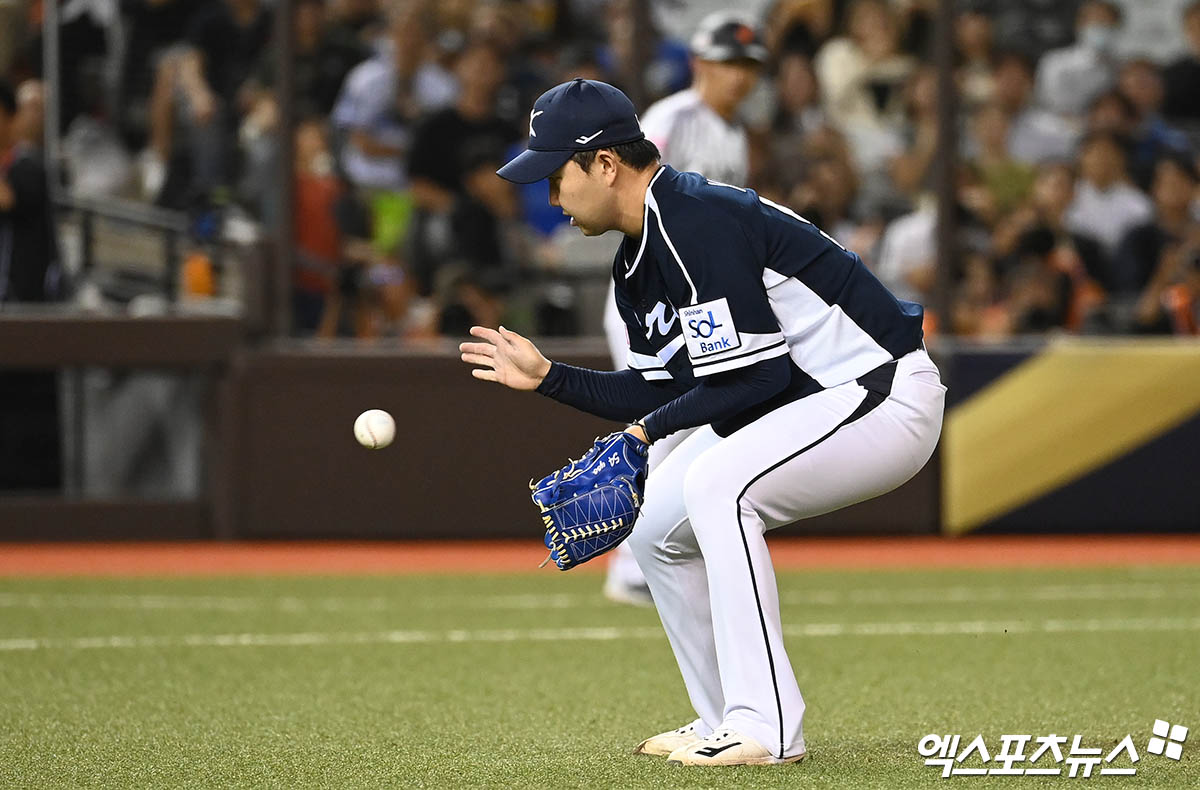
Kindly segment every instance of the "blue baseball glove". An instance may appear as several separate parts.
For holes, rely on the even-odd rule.
[[[550,553],[542,565],[551,560],[563,571],[588,561],[616,547],[631,533],[642,502],[648,463],[648,444],[625,432],[618,432],[596,440],[586,455],[530,485],[533,503],[540,509],[546,532],[544,542]]]

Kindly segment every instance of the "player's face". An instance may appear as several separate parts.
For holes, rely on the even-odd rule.
[[[583,234],[588,236],[599,235],[610,229],[606,182],[601,176],[599,163],[595,162],[587,173],[572,159],[549,177],[549,204],[561,207],[564,213],[571,217],[571,224],[579,228]]]
[[[759,64],[749,60],[704,63],[708,78],[716,87],[716,94],[722,97],[735,107],[742,102],[757,83],[760,73]]]

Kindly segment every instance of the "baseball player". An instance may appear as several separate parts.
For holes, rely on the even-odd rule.
[[[693,85],[655,103],[641,116],[642,131],[658,148],[662,161],[681,171],[696,171],[712,179],[731,184],[746,184],[749,172],[749,145],[746,130],[737,117],[738,108],[756,84],[768,53],[755,29],[739,15],[721,10],[704,17],[691,41]],[[647,585],[627,542],[622,544],[611,554],[603,592],[610,600],[638,605],[651,603]],[[624,322],[617,308],[614,285],[610,286],[603,327],[616,370],[626,367],[628,346]],[[652,471],[691,431],[681,431],[654,444],[649,460]]]
[[[852,253],[794,212],[745,190],[661,165],[625,94],[604,83],[575,79],[543,93],[531,111],[529,148],[497,172],[516,183],[550,178],[550,197],[587,236],[615,229],[625,234],[612,262],[618,307],[628,329],[630,370],[600,372],[548,361],[528,339],[506,329],[474,327],[460,351],[476,378],[542,394],[605,418],[635,421],[625,430],[651,444],[687,428],[698,428],[648,476],[642,508],[629,541],[647,580],[698,719],[643,741],[635,750],[687,765],[779,764],[802,759],[804,702],[785,650],[777,588],[764,532],[882,494],[907,481],[928,461],[940,433],[945,389],[922,344],[922,307],[895,299]]]

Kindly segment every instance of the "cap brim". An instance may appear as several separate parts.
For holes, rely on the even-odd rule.
[[[564,151],[539,151],[530,149],[525,151],[496,171],[498,176],[512,182],[522,184],[534,183],[548,177],[565,164],[575,152],[570,150]]]
[[[693,55],[702,60],[717,62],[750,61],[760,64],[765,64],[768,58],[768,53],[764,45],[758,44],[751,44],[747,45],[714,45],[703,50],[693,51]]]

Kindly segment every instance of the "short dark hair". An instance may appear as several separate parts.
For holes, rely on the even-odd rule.
[[[1096,97],[1088,106],[1088,113],[1094,111],[1097,107],[1106,102],[1114,102],[1118,105],[1123,116],[1128,120],[1136,120],[1138,116],[1138,111],[1136,106],[1130,98],[1124,93],[1117,89],[1113,89],[1105,92]]]
[[[589,172],[599,150],[611,150],[621,162],[636,170],[641,171],[659,162],[660,158],[660,153],[656,145],[648,139],[644,139],[575,153],[571,158],[584,172]]]
[[[1114,147],[1127,160],[1130,146],[1128,137],[1114,130],[1101,128],[1088,131],[1079,142],[1077,150],[1081,154],[1087,148],[1096,143],[1107,143]]]
[[[1114,0],[1087,0],[1078,7],[1081,12],[1086,6],[1097,6],[1105,9],[1117,24],[1122,24],[1124,20],[1124,13],[1122,7]]]
[[[0,108],[7,116],[11,117],[15,115],[17,108],[16,95],[12,87],[6,80],[0,79]]]
[[[1200,183],[1200,172],[1190,156],[1184,151],[1172,150],[1160,156],[1156,163],[1156,167],[1165,164],[1172,166],[1194,183]]]

